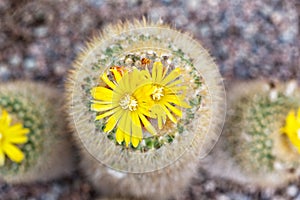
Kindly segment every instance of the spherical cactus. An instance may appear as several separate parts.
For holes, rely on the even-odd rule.
[[[72,154],[71,147],[65,127],[64,116],[61,110],[62,102],[61,94],[57,91],[45,85],[35,83],[19,81],[21,82],[3,83],[0,86],[0,177],[10,183],[16,183],[36,181],[44,181],[56,178],[60,176],[69,174],[72,170]]]
[[[107,27],[102,35],[94,38],[78,58],[74,69],[70,74],[67,87],[68,112],[70,116],[70,123],[76,133],[75,135],[81,148],[82,160],[81,164],[83,171],[101,194],[110,196],[164,199],[181,193],[195,173],[198,166],[198,160],[209,152],[218,138],[224,118],[225,107],[224,88],[218,69],[206,51],[195,41],[189,36],[172,29],[165,25],[149,23],[145,21],[140,22],[128,23]]]
[[[300,153],[299,149],[300,141],[299,137],[300,123],[300,113],[298,109],[300,105],[300,92],[295,81],[292,81],[286,84],[278,82],[276,83],[269,83],[261,81],[255,81],[244,83],[236,83],[228,93],[228,107],[227,118],[222,136],[217,146],[213,151],[212,155],[206,158],[204,166],[213,174],[231,179],[238,182],[250,184],[261,187],[277,187],[290,181],[297,179],[300,171],[299,164]]]

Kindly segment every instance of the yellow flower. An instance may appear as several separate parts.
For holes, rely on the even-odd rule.
[[[94,99],[92,102],[91,109],[100,113],[96,116],[96,120],[108,117],[104,131],[109,132],[113,130],[117,125],[116,136],[117,143],[122,143],[125,139],[126,146],[128,146],[130,142],[135,147],[137,147],[143,137],[142,125],[151,134],[155,135],[156,131],[147,118],[152,116],[151,115],[149,107],[151,87],[148,80],[145,77],[145,70],[140,71],[136,69],[130,71],[126,71],[115,68],[110,69],[113,74],[115,79],[115,83],[109,79],[106,71],[100,78],[106,83],[107,87],[95,87],[91,90],[91,94]]]
[[[299,107],[297,114],[296,116],[294,110],[291,110],[288,114],[286,118],[286,122],[285,127],[282,128],[282,132],[283,132],[287,135],[291,142],[297,149],[300,154],[300,109]]]
[[[2,114],[0,117],[0,166],[3,166],[5,162],[5,155],[6,155],[13,161],[19,163],[24,159],[24,155],[22,151],[16,146],[13,144],[23,144],[27,142],[28,141],[27,134],[29,133],[29,129],[23,127],[22,123],[17,123],[13,125],[11,125],[12,118],[11,117],[7,112],[6,110],[2,110]]]
[[[152,91],[151,96],[154,106],[151,108],[152,112],[156,114],[158,122],[159,129],[162,129],[162,125],[166,123],[167,116],[172,122],[177,123],[177,119],[173,114],[178,115],[176,116],[182,117],[182,111],[175,106],[175,105],[186,108],[190,107],[184,100],[185,97],[184,94],[186,91],[186,86],[182,86],[183,82],[180,76],[182,71],[178,68],[176,68],[167,75],[168,69],[165,68],[161,62],[154,62],[152,70],[152,75],[147,69],[146,73],[146,77],[152,82]]]

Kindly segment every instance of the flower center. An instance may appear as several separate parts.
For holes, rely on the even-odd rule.
[[[138,103],[136,99],[128,94],[126,94],[124,98],[122,98],[119,104],[122,108],[122,109],[126,110],[127,109],[131,111],[135,111],[137,109]]]
[[[153,100],[158,101],[164,96],[163,91],[164,93],[163,88],[163,87],[154,86],[154,90],[152,94],[153,95],[151,95]]]

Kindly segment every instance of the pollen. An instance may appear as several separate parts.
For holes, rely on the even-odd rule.
[[[119,104],[120,105],[122,109],[126,110],[128,109],[129,111],[133,111],[137,110],[138,103],[136,99],[128,94],[126,94],[121,100]]]
[[[158,101],[164,96],[164,92],[163,87],[154,86],[154,90],[152,94],[152,96],[151,94],[153,100]]]

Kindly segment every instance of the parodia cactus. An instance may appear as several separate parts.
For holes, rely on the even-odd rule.
[[[255,82],[237,83],[228,93],[228,116],[222,136],[217,146],[213,151],[212,155],[206,158],[207,169],[215,175],[222,176],[244,183],[250,183],[254,185],[270,187],[277,186],[297,178],[299,173],[300,143],[299,135],[300,127],[300,114],[299,110],[300,102],[300,92],[295,81],[285,84],[282,83],[270,84],[260,81],[253,81]]]
[[[68,142],[63,115],[61,111],[61,94],[57,91],[44,85],[27,82],[15,82],[11,83],[2,83],[0,87],[0,176],[9,182],[18,182],[41,181],[56,178],[62,175],[69,174],[72,170],[72,160],[71,147]]]
[[[148,23],[144,21],[139,22],[120,24],[108,27],[102,35],[93,39],[77,60],[75,68],[70,74],[67,86],[68,111],[70,115],[71,126],[77,131],[76,137],[82,147],[82,166],[84,171],[96,187],[102,194],[107,193],[123,196],[145,197],[162,199],[180,193],[180,189],[184,188],[197,169],[197,160],[206,155],[218,138],[224,117],[224,92],[221,78],[217,68],[208,54],[201,46],[186,34],[181,33],[162,25]]]

